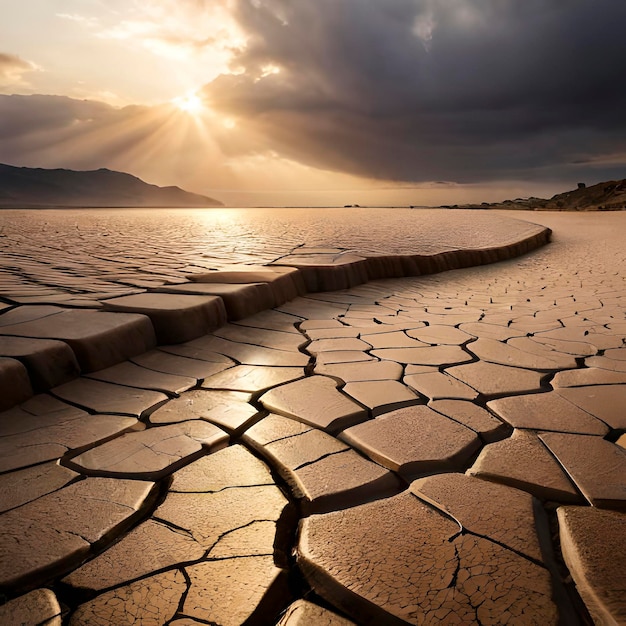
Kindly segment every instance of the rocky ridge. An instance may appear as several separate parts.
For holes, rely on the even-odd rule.
[[[615,181],[605,181],[589,187],[580,182],[577,189],[558,194],[549,199],[544,199],[536,197],[520,198],[492,203],[453,205],[446,205],[445,208],[470,208],[516,210],[575,211],[603,211],[626,210],[626,179]]]

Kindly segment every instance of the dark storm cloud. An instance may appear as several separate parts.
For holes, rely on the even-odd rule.
[[[145,141],[162,127],[166,118],[164,111],[140,106],[129,106],[119,109],[98,101],[78,100],[62,96],[34,95],[0,95],[0,162],[18,165],[49,167],[73,167],[77,169],[88,169],[106,166],[115,158],[125,154],[140,142]]]
[[[25,96],[13,95],[11,96],[0,96],[0,114],[3,119],[10,122],[0,125],[0,139],[7,140],[34,134],[40,131],[54,131],[60,133],[78,128],[76,124],[97,118],[106,117],[114,114],[114,109],[105,104],[91,101],[77,100],[61,96],[49,96],[41,95]]]
[[[374,177],[411,181],[450,179],[464,182],[500,178],[560,178],[586,171],[582,164],[600,161],[617,163],[596,172],[599,177],[622,173],[626,150],[626,39],[622,33],[626,18],[626,3],[613,0],[444,0],[306,0],[237,0],[236,17],[249,37],[248,44],[233,64],[246,72],[217,78],[204,90],[215,107],[239,118],[243,128],[262,138],[260,145],[309,164]],[[279,74],[268,73],[271,64],[282,68]]]

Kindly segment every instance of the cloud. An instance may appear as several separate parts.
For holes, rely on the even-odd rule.
[[[11,142],[15,143],[14,149],[25,148],[28,143],[27,138],[36,136],[42,133],[46,133],[58,138],[67,133],[77,134],[81,125],[97,119],[110,119],[114,114],[115,109],[102,103],[89,101],[82,101],[60,96],[45,96],[41,95],[23,96],[15,95],[7,96],[0,95],[0,117],[9,123],[0,126],[0,139],[3,143],[4,153],[10,152],[8,148]],[[37,143],[35,149],[44,148],[43,144]]]
[[[80,100],[62,96],[34,95],[0,95],[0,119],[8,123],[0,125],[0,162],[31,167],[55,168],[60,167],[83,170],[106,167],[132,173],[150,182],[165,185],[176,184],[201,193],[209,193],[216,189],[256,191],[285,188],[293,191],[304,185],[314,189],[322,189],[325,181],[330,187],[355,185],[354,179],[317,171],[264,150],[252,150],[255,139],[241,134],[224,119],[207,110],[200,116],[186,114],[173,104],[117,107],[98,101]]]
[[[243,45],[240,32],[229,10],[230,0],[193,0],[179,3],[175,0],[135,0],[132,11],[111,25],[100,29],[98,36],[103,39],[125,41],[130,45],[138,45],[144,47],[157,56],[176,59],[195,57],[208,63],[220,61],[219,72],[211,71],[211,77],[226,71],[233,52]]]
[[[190,190],[216,197],[232,205],[301,205],[361,203],[412,203],[416,194],[425,203],[423,191],[430,191],[429,187],[406,189],[408,196],[394,196],[389,186],[345,174],[313,168],[270,151],[264,138],[242,132],[208,109],[200,116],[186,114],[173,105],[115,107],[102,102],[44,95],[0,95],[0,119],[8,123],[0,125],[0,162],[23,166],[86,170],[104,167],[132,173],[149,182],[162,185],[178,185]],[[447,196],[431,202],[452,201]]]
[[[39,69],[37,65],[12,54],[0,53],[0,87],[5,86],[11,86],[23,84],[23,74],[34,71]]]
[[[69,21],[74,22],[91,27],[95,27],[99,25],[98,19],[93,17],[89,17],[79,14],[57,13],[56,17]]]
[[[626,81],[626,41],[621,32],[626,19],[626,4],[609,0],[527,0],[523,3],[506,0],[447,0],[388,0],[379,3],[356,0],[322,0],[298,3],[287,0],[238,0],[233,3],[233,14],[246,36],[247,46],[235,54],[230,64],[243,70],[236,75],[223,74],[208,84],[204,92],[213,107],[236,120],[239,128],[259,140],[248,149],[266,149],[306,164],[374,178],[409,181],[448,180],[467,182],[495,179],[547,179],[577,177],[588,167],[599,176],[614,176],[625,163],[607,166],[601,155],[621,153],[626,140]],[[266,73],[266,67],[280,68],[280,72]]]
[[[211,188],[240,189],[318,187],[325,176],[332,186],[353,189],[371,179],[382,189],[397,181],[400,188],[459,190],[453,185],[477,185],[486,181],[534,181],[564,185],[624,177],[626,136],[626,40],[620,32],[626,17],[626,4],[612,0],[480,0],[387,0],[378,3],[359,0],[134,0],[121,11],[100,15],[97,22],[70,14],[63,17],[83,25],[100,44],[128,52],[129,66],[137,49],[158,55],[159,80],[167,81],[169,71],[203,77],[202,94],[211,107],[202,125],[194,124],[168,106],[134,106],[119,108],[96,101],[82,101],[58,96],[0,97],[0,161],[33,166],[124,169],[159,184],[180,184],[210,195]],[[0,78],[33,69],[32,64],[10,55],[0,55]],[[445,185],[431,185],[428,181],[451,181]],[[171,61],[180,54],[185,62]]]
[[[158,156],[158,162],[164,165],[181,157],[178,148],[184,153],[190,152],[197,157],[198,149],[209,150],[208,139],[190,131],[188,118],[171,105],[150,107],[133,105],[120,108],[96,101],[74,99],[62,96],[32,95],[0,95],[0,118],[11,122],[0,126],[0,161],[33,166],[90,169],[102,167],[120,167],[133,170],[140,169]]]

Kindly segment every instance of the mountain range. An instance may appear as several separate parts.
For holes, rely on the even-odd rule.
[[[147,183],[132,175],[103,168],[91,171],[77,171],[65,169],[46,169],[22,167],[0,164],[0,208],[33,208],[78,207],[86,208],[103,207],[209,207],[224,206],[221,202],[213,198],[188,192],[176,186],[160,187]]]
[[[188,192],[176,186],[161,187],[147,183],[130,174],[102,168],[90,171],[78,171],[66,169],[47,169],[22,167],[0,164],[0,208],[42,208],[67,207],[90,208],[143,207],[147,208],[202,207],[214,207],[223,206],[222,202],[213,198]],[[521,210],[579,211],[626,210],[626,179],[603,182],[588,187],[580,182],[577,189],[558,194],[548,199],[531,197],[492,203],[444,205],[445,208],[467,208]]]

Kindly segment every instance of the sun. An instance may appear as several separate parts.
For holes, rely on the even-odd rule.
[[[198,115],[204,111],[205,107],[203,100],[196,94],[189,94],[185,96],[176,98],[171,102],[180,110],[191,115]]]

